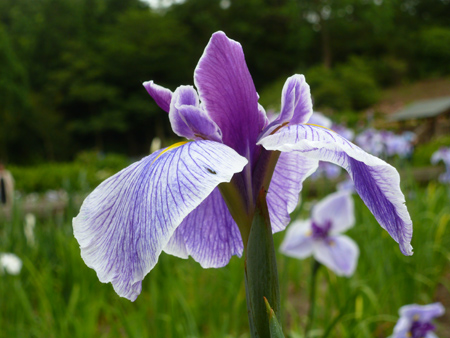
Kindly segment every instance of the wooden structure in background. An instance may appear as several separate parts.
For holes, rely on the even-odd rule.
[[[435,136],[450,135],[450,97],[443,97],[439,98],[419,101],[414,102],[403,109],[387,117],[387,121],[398,123],[403,130],[411,130],[416,133],[418,143],[426,142]]]

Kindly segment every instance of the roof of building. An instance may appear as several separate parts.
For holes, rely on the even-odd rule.
[[[450,110],[450,97],[442,97],[440,98],[427,100],[417,101],[412,103],[405,108],[389,116],[388,119],[391,121],[397,121],[415,119],[427,118],[436,116]]]

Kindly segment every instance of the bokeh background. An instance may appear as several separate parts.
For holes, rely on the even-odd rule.
[[[226,0],[144,1],[136,0],[0,0],[0,160],[15,178],[14,205],[0,213],[0,252],[14,252],[24,263],[19,275],[0,274],[0,337],[249,337],[245,301],[242,259],[235,258],[223,269],[203,270],[194,260],[182,260],[163,254],[156,268],[145,279],[141,296],[133,303],[118,297],[110,285],[100,284],[94,272],[84,265],[72,234],[71,219],[76,215],[83,198],[103,180],[148,153],[153,140],[161,140],[161,148],[177,141],[165,113],[154,103],[141,84],[149,79],[172,90],[182,84],[193,84],[193,71],[212,33],[220,30],[241,43],[263,107],[269,112],[278,112],[284,79],[295,73],[304,74],[311,87],[315,110],[360,135],[369,127],[398,134],[414,131],[413,150],[404,155],[379,153],[400,171],[403,189],[414,224],[414,257],[403,257],[394,241],[381,228],[356,195],[356,226],[347,233],[360,244],[361,254],[356,274],[350,279],[338,277],[326,269],[320,271],[317,316],[311,336],[323,337],[332,322],[330,337],[386,337],[391,334],[402,304],[442,302],[448,314],[437,321],[438,337],[450,337],[450,192],[449,184],[438,182],[445,165],[431,166],[430,156],[442,146],[450,146],[450,106],[431,118],[413,117],[404,121],[394,121],[391,116],[414,101],[450,98],[450,0]],[[278,255],[283,309],[282,323],[288,337],[302,337],[308,306],[310,260],[300,261]],[[301,203],[292,218],[306,218],[313,202],[336,190],[335,185],[346,178],[344,171],[334,175],[317,177],[305,185]],[[285,233],[274,235],[278,246]]]

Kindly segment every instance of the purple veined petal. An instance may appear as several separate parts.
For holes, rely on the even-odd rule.
[[[299,196],[304,180],[310,176],[318,167],[318,161],[303,156],[294,152],[289,153],[281,153],[275,168],[269,187],[267,195],[267,201],[272,229],[274,233],[284,230],[287,225],[290,221],[290,213],[292,213],[298,204]]]
[[[187,259],[189,256],[183,234],[179,231],[180,226],[177,227],[175,231],[170,238],[163,250],[165,253],[178,257],[178,258]]]
[[[216,32],[212,36],[195,70],[194,81],[199,92],[200,98],[212,120],[218,125],[222,132],[224,144],[233,148],[241,155],[251,159],[253,155],[257,138],[266,123],[265,117],[258,108],[258,98],[254,84],[246,64],[243,51],[241,45],[237,42],[228,38],[223,32]]]
[[[314,256],[316,260],[326,266],[338,276],[352,276],[356,268],[359,255],[359,249],[356,243],[348,237],[343,235],[338,236],[331,236],[324,240],[319,240],[314,242]]]
[[[355,184],[355,189],[383,228],[387,230],[393,239],[398,242],[402,253],[406,255],[412,255],[412,248],[410,244],[412,236],[412,222],[406,207],[404,196],[400,189],[400,178],[397,170],[385,162],[365,152],[333,131],[310,125],[294,125],[280,129],[277,133],[265,137],[258,142],[268,150],[291,151],[298,151],[303,155],[317,160],[328,161],[339,165],[348,171]]]
[[[326,224],[329,220],[331,223],[330,234],[335,234],[343,232],[347,230],[353,226],[355,222],[354,213],[354,203],[350,192],[340,191],[331,194],[326,197],[315,205],[312,210],[312,220],[319,225]]]
[[[281,111],[277,118],[269,124],[269,125],[259,137],[260,138],[271,133],[285,123],[289,122],[291,124],[304,123],[308,121],[313,112],[310,88],[303,75],[295,74],[287,79],[282,89],[281,104]]]
[[[288,228],[284,239],[280,247],[280,252],[288,256],[300,259],[306,258],[313,253],[314,241],[311,235],[311,222],[308,220],[304,221],[297,221],[292,223]]]
[[[444,315],[445,309],[441,303],[437,302],[432,304],[424,305],[412,304],[401,307],[399,311],[400,316],[407,318],[411,320],[418,320],[422,322],[431,322],[434,318]]]
[[[192,86],[180,86],[174,92],[170,107],[169,117],[173,131],[179,136],[194,140],[206,139],[218,142],[221,142],[222,135],[220,130],[216,123],[212,120],[204,110],[200,108],[198,96],[196,92]]]
[[[152,81],[148,81],[143,83],[143,85],[149,94],[155,101],[158,106],[162,109],[168,113],[169,113],[170,108],[170,104],[172,97],[172,93],[170,90],[160,86],[156,84]]]
[[[311,94],[309,85],[307,84],[304,76],[296,74],[287,79],[285,86],[288,87],[287,92],[289,87],[293,87],[293,90],[291,91],[291,95],[294,94],[294,104],[292,118],[290,118],[290,124],[306,123],[310,118],[313,113]],[[283,87],[282,100],[282,104],[281,113],[282,115],[284,110],[283,103],[283,97],[285,92]]]
[[[242,256],[243,248],[243,244],[239,230],[228,209],[217,187],[202,203],[187,216],[176,230],[171,239],[176,245],[172,245],[169,250],[163,249],[168,253],[178,256],[182,253],[182,258],[186,258],[188,254],[204,268],[218,268],[227,265],[233,255]]]
[[[240,156],[232,149],[219,143],[210,141],[189,142],[189,143],[154,153],[124,169],[99,185],[84,201],[79,214],[73,221],[74,234],[80,245],[82,257],[87,265],[95,270],[101,282],[111,282],[118,295],[134,301],[141,291],[141,283],[144,277],[155,265],[162,250],[167,244],[175,230],[187,215],[199,205],[215,188],[220,183],[230,181],[234,173],[240,172],[247,163],[246,159]]]

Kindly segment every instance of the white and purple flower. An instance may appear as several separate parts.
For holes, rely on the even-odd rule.
[[[312,255],[319,262],[326,266],[340,276],[352,276],[356,267],[359,254],[359,249],[356,243],[350,237],[340,234],[354,226],[354,204],[350,192],[337,192],[329,195],[312,208],[311,219],[293,222],[289,227],[280,248],[281,253],[294,258],[303,259]]]
[[[436,164],[440,161],[443,161],[445,166],[446,170],[443,174],[441,174],[439,178],[440,182],[445,183],[450,183],[450,147],[442,147],[432,155],[431,160],[432,164]]]
[[[441,303],[434,303],[423,306],[415,304],[408,305],[401,307],[399,311],[400,317],[394,329],[393,334],[390,338],[438,338],[434,333],[435,327],[432,322],[434,318],[444,315],[445,310]]]
[[[318,161],[328,161],[339,165],[348,171],[355,184],[356,190],[384,229],[398,242],[401,250],[406,255],[411,255],[412,224],[399,183],[400,179],[396,170],[385,162],[365,152],[336,133],[322,127],[305,124],[313,112],[310,90],[303,75],[295,75],[287,79],[282,92],[281,113],[270,123],[263,108],[258,103],[258,95],[247,67],[241,45],[218,31],[211,38],[195,70],[194,77],[195,86],[180,86],[174,92],[157,85],[153,81],[145,82],[144,87],[162,109],[167,112],[173,130],[176,134],[189,140],[156,152],[131,165],[102,183],[86,198],[77,217],[73,221],[74,234],[80,245],[82,257],[87,265],[94,269],[102,282],[111,282],[116,292],[121,296],[133,300],[140,294],[142,281],[156,264],[162,251],[183,258],[190,256],[205,268],[225,266],[233,255],[241,256],[250,230],[258,194],[263,186],[267,191],[267,201],[273,233],[283,230],[290,221],[289,215],[296,207],[303,181],[317,169]]]

